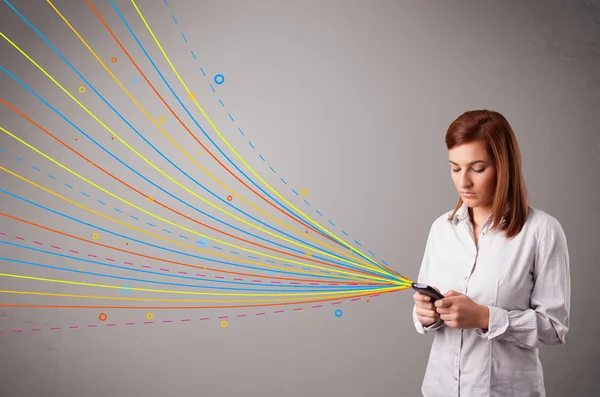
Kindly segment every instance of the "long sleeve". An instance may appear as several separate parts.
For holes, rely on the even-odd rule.
[[[476,333],[481,337],[489,340],[494,339],[514,344],[523,348],[532,349],[538,347],[540,343],[549,344],[563,344],[569,327],[570,299],[571,286],[570,282],[569,257],[566,237],[560,223],[554,218],[549,218],[542,228],[535,256],[535,262],[533,270],[534,285],[532,289],[530,303],[532,309],[522,310],[506,310],[499,307],[488,306],[490,311],[489,326],[487,332],[477,328]]]
[[[430,261],[431,257],[431,253],[434,247],[433,230],[433,224],[430,229],[427,241],[425,250],[420,269],[418,277],[418,282],[428,284],[429,274],[431,264]],[[412,311],[413,321],[416,329],[420,334],[424,334],[428,331],[432,331],[441,328],[445,323],[440,319],[433,324],[426,327],[421,324],[418,319],[416,313],[416,304],[415,304]]]

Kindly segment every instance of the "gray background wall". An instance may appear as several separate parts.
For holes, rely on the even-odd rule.
[[[522,149],[525,177],[532,205],[557,217],[566,232],[571,257],[572,291],[571,329],[565,346],[541,348],[548,396],[598,395],[599,356],[596,283],[598,279],[600,206],[598,177],[600,170],[600,4],[596,1],[228,1],[224,2],[140,0],[141,9],[182,74],[225,135],[255,169],[297,206],[304,204],[289,189],[308,189],[311,205],[406,277],[416,277],[431,221],[455,205],[456,195],[448,171],[444,135],[449,123],[466,110],[486,108],[502,112],[512,124]],[[89,321],[85,311],[2,308],[0,319],[0,396],[115,396],[136,395],[271,396],[419,396],[419,392],[431,339],[415,333],[411,320],[412,292],[401,291],[372,299],[371,303],[345,304],[342,318],[333,316],[332,309],[234,321],[224,330],[217,322],[94,329],[65,329],[70,323]],[[12,3],[125,113],[135,113],[133,106],[46,3],[20,0]],[[106,133],[3,40],[0,44],[0,63],[109,145]],[[73,92],[81,84],[77,76],[4,4],[0,5],[0,28]],[[116,53],[119,61],[110,67],[129,83],[134,71],[84,3],[59,0],[55,3],[105,61]],[[0,73],[0,95],[72,143],[77,133],[29,95],[5,73]],[[34,178],[30,165],[34,163],[66,181],[74,178],[3,134],[0,138],[0,164]],[[77,160],[2,105],[0,125],[55,155],[61,161],[77,168]],[[66,206],[2,173],[0,187],[60,208]],[[93,1],[138,60],[142,57],[107,1]],[[1,211],[56,222],[4,195],[0,199]],[[79,148],[131,182],[136,181],[82,139]],[[81,100],[116,126],[116,121],[89,90]],[[218,91],[227,108],[221,108],[206,84],[218,72],[227,79]],[[135,30],[144,31],[129,2],[116,2]],[[0,229],[31,236],[34,232],[3,217]],[[35,282],[2,279],[0,289],[35,287]],[[157,179],[162,177],[115,145],[115,151]],[[61,331],[10,333],[14,329],[28,328],[62,326]],[[230,111],[247,135],[242,137],[227,118]],[[134,313],[110,312],[115,321],[127,321]],[[110,180],[89,170],[89,176],[110,186]],[[25,255],[3,245],[2,255]],[[176,155],[158,135],[152,135],[167,152]],[[145,100],[149,95],[139,87],[129,87]],[[82,229],[64,222],[60,229],[76,231]],[[15,270],[6,262],[0,264],[2,273]],[[291,185],[284,189],[278,178],[282,177]],[[16,299],[2,295],[0,304]],[[173,315],[162,311],[156,319]],[[30,163],[15,162],[14,155]],[[161,107],[148,101],[149,109]],[[199,60],[192,61],[190,48]],[[198,72],[201,65],[209,77]]]

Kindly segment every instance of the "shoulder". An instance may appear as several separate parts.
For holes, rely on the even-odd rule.
[[[565,237],[564,231],[560,223],[557,218],[540,209],[529,206],[530,213],[527,221],[529,224],[529,228],[532,233],[535,233],[538,244],[550,239],[551,240],[564,239]]]
[[[450,210],[440,215],[436,218],[433,221],[431,225],[430,232],[432,234],[437,232],[437,233],[441,232],[454,225],[453,224],[452,221],[448,219],[452,214],[454,210]]]

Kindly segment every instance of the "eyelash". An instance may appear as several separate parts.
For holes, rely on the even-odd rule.
[[[477,173],[481,173],[485,171],[485,168],[484,168],[480,170],[474,170],[473,168],[473,172]],[[455,173],[460,171],[460,169],[454,169],[451,171],[455,172]]]

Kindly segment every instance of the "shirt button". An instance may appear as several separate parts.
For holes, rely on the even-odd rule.
[[[468,278],[468,276],[466,276],[462,279],[467,280]]]
[[[452,378],[455,380],[453,381],[457,381],[458,380],[457,377]]]
[[[456,352],[455,355],[458,356],[459,356],[459,352]]]

